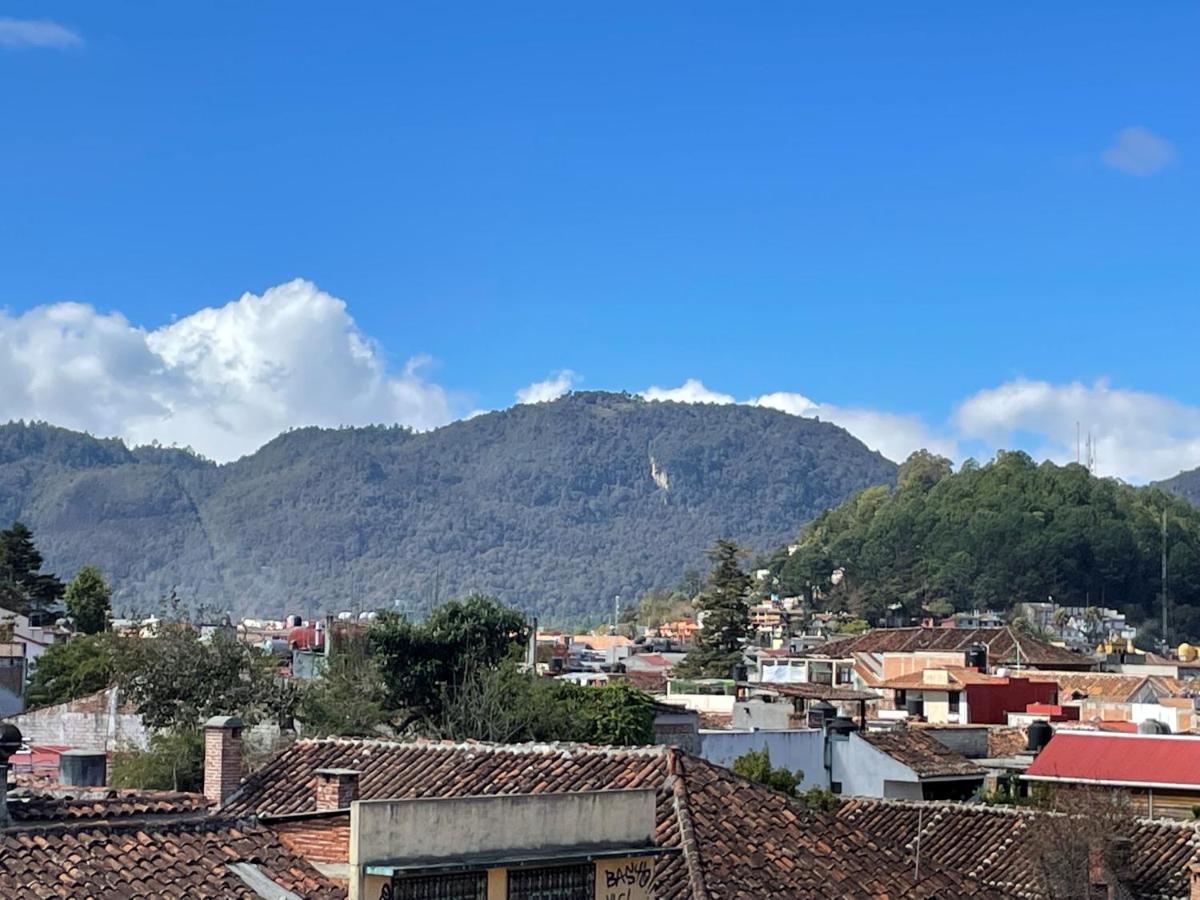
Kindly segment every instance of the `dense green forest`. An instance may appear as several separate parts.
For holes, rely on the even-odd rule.
[[[1166,511],[1171,640],[1200,638],[1200,510],[1158,488],[1135,488],[1111,479],[1094,478],[1083,465],[1038,464],[1022,452],[1002,452],[986,466],[969,461],[953,474],[949,461],[921,451],[901,466],[896,486],[870,487],[806,525],[796,545],[779,551],[771,562],[783,590],[813,596],[819,605],[849,609],[874,621],[888,604],[901,601],[911,614],[924,607],[944,610],[982,608],[1008,609],[1017,602],[1053,599],[1064,605],[1104,605],[1119,608],[1147,627],[1146,640],[1158,637],[1160,616],[1162,517]],[[830,572],[845,569],[840,585],[830,585]]]
[[[113,611],[152,610],[172,588],[188,602],[268,616],[390,606],[415,614],[450,596],[483,590],[554,622],[600,619],[618,592],[630,601],[648,587],[675,582],[682,570],[703,567],[705,548],[725,534],[752,548],[776,547],[800,524],[867,486],[893,481],[897,467],[835,425],[757,407],[650,402],[623,394],[577,393],[550,403],[518,406],[419,434],[401,428],[305,429],[285,433],[250,456],[221,467],[177,448],[135,448],[42,424],[0,425],[0,528],[18,519],[34,529],[49,571],[70,573],[94,563],[113,587]]]

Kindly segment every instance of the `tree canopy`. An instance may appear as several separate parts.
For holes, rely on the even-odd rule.
[[[892,481],[896,467],[835,425],[763,408],[654,402],[627,395],[592,392],[501,410],[420,434],[400,428],[300,429],[286,433],[243,459],[219,466],[178,449],[135,448],[42,424],[0,424],[0,523],[20,518],[32,527],[52,568],[69,573],[90,562],[115,579],[114,610],[148,609],[174,585],[188,598],[242,615],[320,614],[332,597],[351,597],[369,608],[402,608],[417,618],[448,597],[480,589],[535,610],[543,623],[576,623],[608,615],[614,594],[632,598],[702,563],[704,549],[723,533],[753,547],[770,548],[787,539],[799,524],[868,485]]]
[[[44,618],[52,613],[63,593],[63,584],[55,575],[42,571],[44,559],[34,542],[33,534],[24,523],[17,521],[0,533],[0,606],[35,620]]]
[[[845,609],[875,622],[887,604],[900,601],[912,614],[922,607],[1008,609],[1017,602],[1053,599],[1065,606],[1116,606],[1139,620],[1158,620],[1161,592],[1162,515],[1166,512],[1172,640],[1200,637],[1200,510],[1158,489],[1131,487],[1115,480],[1093,477],[1083,465],[1038,464],[1022,452],[1002,452],[984,466],[969,460],[953,473],[948,461],[922,451],[901,465],[896,488],[870,487],[806,525],[792,551],[781,549],[771,563],[783,591],[806,595],[819,607]],[[830,580],[836,569],[842,576],[837,585]]]
[[[107,629],[111,615],[111,589],[97,567],[88,565],[82,568],[66,589],[64,598],[68,613],[73,620],[76,630],[84,634],[95,634]]]

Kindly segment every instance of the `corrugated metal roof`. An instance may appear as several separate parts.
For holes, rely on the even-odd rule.
[[[1026,773],[1026,777],[1037,779],[1056,779],[1126,785],[1194,787],[1200,791],[1200,737],[1167,735],[1134,735],[1092,732],[1073,732],[1059,731],[1038,755]]]

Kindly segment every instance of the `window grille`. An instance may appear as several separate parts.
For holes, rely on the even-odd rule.
[[[392,894],[390,900],[453,900],[487,900],[487,872],[477,873],[460,873],[413,877],[394,876],[392,880]]]
[[[510,869],[508,873],[508,900],[594,900],[595,870],[592,864],[578,865],[531,869]]]

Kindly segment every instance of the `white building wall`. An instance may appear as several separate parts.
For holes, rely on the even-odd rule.
[[[841,782],[841,795],[879,798],[906,795],[902,792],[915,790],[919,796],[920,791],[919,779],[915,772],[878,750],[856,733],[850,733],[846,740],[836,739],[830,741],[832,780]],[[910,783],[914,788],[903,787]]]

